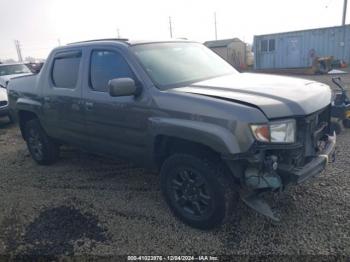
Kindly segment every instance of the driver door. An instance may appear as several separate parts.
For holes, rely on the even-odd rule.
[[[145,153],[146,147],[145,140],[147,126],[148,112],[145,106],[145,96],[135,97],[136,96],[110,97],[108,90],[108,82],[113,79],[126,77],[131,78],[138,82],[131,68],[126,60],[117,49],[91,49],[89,65],[90,63],[89,73],[83,88],[83,101],[85,108],[86,123],[90,139],[90,145],[93,150],[103,154],[116,155],[129,158],[134,157],[139,158]]]

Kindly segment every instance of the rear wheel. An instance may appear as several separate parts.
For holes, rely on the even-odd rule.
[[[237,192],[232,181],[220,166],[211,161],[205,160],[193,155],[185,154],[175,154],[166,159],[161,169],[161,188],[167,202],[174,214],[181,220],[190,226],[202,229],[210,229],[220,225],[228,220],[234,208],[238,198]]]
[[[32,157],[38,164],[43,165],[48,165],[53,163],[57,160],[59,153],[59,148],[57,144],[50,138],[47,135],[41,126],[39,121],[36,119],[28,121],[25,125],[25,136],[28,148]]]

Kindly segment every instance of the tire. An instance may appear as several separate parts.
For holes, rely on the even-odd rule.
[[[228,221],[231,216],[233,210],[236,206],[238,198],[238,191],[233,181],[223,168],[211,161],[189,154],[180,154],[178,153],[171,156],[164,161],[161,170],[161,189],[167,203],[174,214],[178,218],[186,224],[199,229],[209,230],[219,226]]]
[[[34,119],[25,123],[25,128],[24,126],[26,140],[28,149],[33,159],[40,165],[49,165],[53,163],[58,159],[59,153],[59,148],[57,144],[50,138],[48,136],[43,129],[38,119]]]

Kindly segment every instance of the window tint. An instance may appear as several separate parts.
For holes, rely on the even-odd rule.
[[[263,52],[267,52],[268,48],[268,41],[266,40],[262,40],[261,43],[261,51]]]
[[[93,51],[91,57],[90,80],[92,89],[97,91],[106,92],[108,91],[108,81],[116,78],[120,78],[125,77],[134,78],[131,70],[124,58],[116,52],[110,51]]]
[[[65,88],[69,88],[74,89],[76,85],[78,77],[80,61],[81,59],[81,53],[79,53],[74,55],[68,56],[64,56],[55,58],[54,60],[52,72],[52,80],[54,84],[56,87]]]
[[[275,39],[270,39],[269,42],[269,52],[271,52],[275,50]]]

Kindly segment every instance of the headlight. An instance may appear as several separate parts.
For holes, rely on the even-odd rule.
[[[272,122],[268,124],[256,125],[251,125],[251,129],[254,136],[257,140],[261,142],[274,143],[293,143],[295,142],[296,132],[296,124],[295,120],[291,119],[291,120],[280,121]]]
[[[0,87],[0,98],[7,100],[8,100],[8,98],[7,89],[6,89],[2,87]]]

